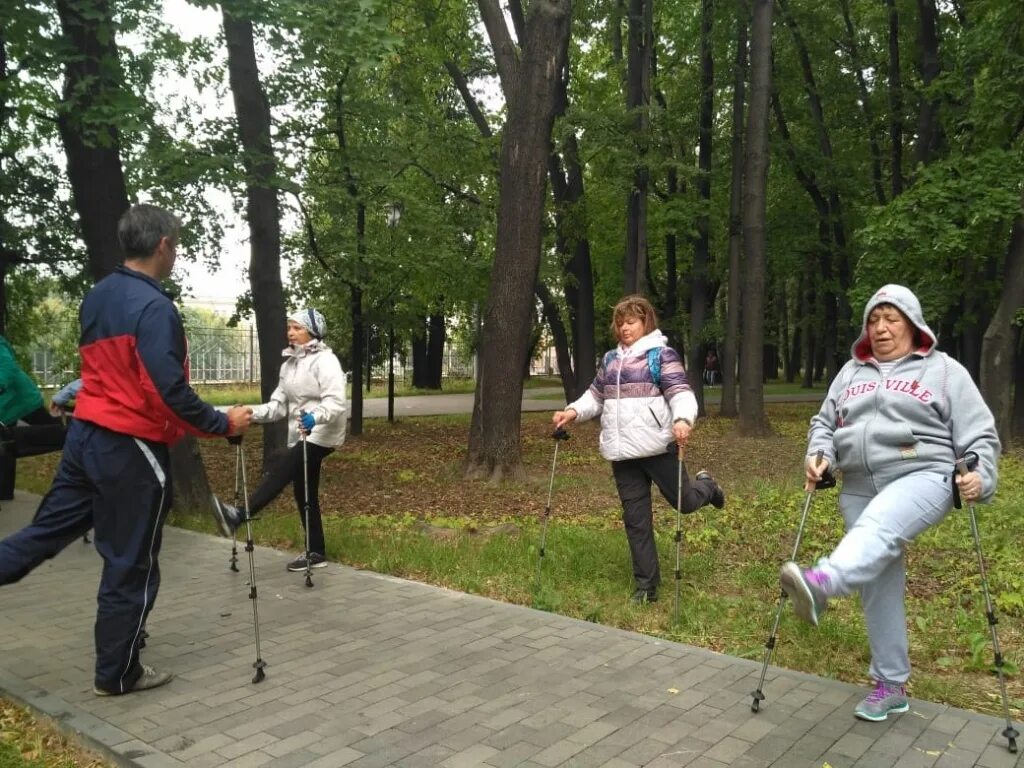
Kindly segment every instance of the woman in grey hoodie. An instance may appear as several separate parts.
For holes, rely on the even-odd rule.
[[[869,673],[876,683],[872,691],[854,710],[858,718],[877,722],[909,709],[904,686],[910,675],[905,610],[905,547],[926,529],[940,522],[953,507],[953,482],[967,503],[988,501],[996,491],[998,458],[1001,449],[992,415],[966,369],[936,347],[936,336],[925,322],[918,298],[907,287],[886,284],[866,304],[862,332],[852,348],[852,358],[834,379],[818,414],[811,419],[806,467],[807,487],[811,489],[832,464],[842,470],[843,484],[839,502],[847,533],[832,552],[807,571],[790,561],[780,571],[783,590],[792,599],[797,615],[816,625],[830,598],[861,593],[871,649]],[[965,456],[970,471],[961,476],[954,474],[955,461]]]

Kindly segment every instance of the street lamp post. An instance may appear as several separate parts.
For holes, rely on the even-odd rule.
[[[388,394],[387,417],[389,423],[394,423],[394,363],[395,345],[393,309],[389,325],[388,362]],[[389,231],[389,240],[390,262],[394,265],[394,233],[401,219],[401,204],[394,202],[389,205],[387,215],[387,224]]]

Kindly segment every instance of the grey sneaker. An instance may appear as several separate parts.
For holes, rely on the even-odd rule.
[[[874,690],[855,707],[855,716],[859,719],[876,722],[886,720],[889,713],[902,713],[908,711],[909,705],[906,695],[904,686],[900,684],[888,683],[884,681],[876,681]]]
[[[817,627],[820,617],[827,609],[827,596],[825,589],[828,583],[827,577],[821,572],[815,569],[804,571],[795,562],[789,561],[780,568],[780,580],[782,589],[793,603],[797,616]]]
[[[702,469],[696,474],[695,479],[699,481],[702,480],[707,480],[711,482],[713,486],[712,492],[708,502],[716,508],[721,509],[724,507],[726,501],[724,491],[717,483],[708,471]]]
[[[223,535],[231,537],[245,520],[245,513],[237,507],[223,502],[214,494],[212,497],[212,507],[215,518]]]
[[[315,552],[309,552],[309,566],[311,569],[316,568],[323,568],[327,566],[327,562],[324,556]],[[291,572],[301,572],[306,570],[306,559],[303,554],[287,564],[287,570]]]
[[[94,686],[93,691],[95,695],[102,696],[109,696],[120,695],[138,691],[156,688],[169,683],[174,677],[173,673],[167,672],[158,672],[152,667],[142,663],[142,673],[131,687],[122,692],[118,692],[110,691]]]

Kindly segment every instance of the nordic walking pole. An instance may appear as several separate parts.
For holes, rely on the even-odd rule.
[[[781,617],[787,597],[785,592],[781,591],[778,607],[770,635],[766,642],[762,668],[757,688],[752,694],[751,711],[759,712],[759,703],[766,698],[762,690],[775,645]],[[790,560],[795,561],[797,557],[805,525],[815,491],[833,487],[837,484],[830,470],[826,470],[821,479],[815,485],[808,480],[805,484],[806,494],[796,537]],[[816,466],[820,464],[824,456],[824,451],[819,449],[815,461]]]
[[[236,466],[233,502],[236,508],[241,508],[241,497],[242,459],[240,445],[236,453]],[[234,572],[238,573],[237,536],[237,530],[232,531],[232,547],[229,562],[229,569]],[[247,509],[247,505],[243,508]]]
[[[540,589],[542,568],[545,554],[546,531],[550,515],[553,490],[553,485],[560,441],[569,440],[569,434],[564,428],[559,427],[550,435],[554,440],[554,451],[549,482],[549,491],[543,517],[536,581],[536,589]]]
[[[675,603],[674,622],[677,627],[680,620],[681,559],[682,535],[681,519],[684,457],[684,445],[678,445],[677,499],[676,508],[676,524],[675,537],[676,548],[675,571]]]
[[[310,551],[310,538],[309,527],[310,505],[308,478],[308,465],[307,440],[305,432],[300,429],[300,433],[302,441],[303,465],[303,474],[305,501],[304,508],[305,532],[305,586],[309,588],[313,588],[313,582],[311,576]]]
[[[245,549],[248,555],[250,583],[249,597],[252,602],[254,622],[255,654],[255,659],[253,666],[256,671],[251,683],[260,683],[265,677],[264,669],[267,665],[262,658],[261,653],[256,576],[254,557],[254,544],[252,526],[252,518],[248,515],[249,504],[242,439],[241,434],[227,438],[229,442],[236,446],[236,457],[237,465],[240,469],[241,486],[244,503],[246,531],[246,544]]]
[[[997,621],[987,585],[987,578],[979,530],[976,517],[975,504],[969,502],[968,507],[970,524],[977,556],[981,583],[986,609],[986,616],[990,631],[994,654],[994,659],[1001,695],[1003,712],[1007,727],[1001,733],[1008,741],[1008,749],[1012,754],[1017,752],[1016,738],[1020,735],[1013,726],[1009,711],[1005,679],[1003,668],[1004,662],[999,643],[996,627]],[[957,473],[962,476],[968,474],[967,459],[961,456],[955,463]],[[958,491],[954,497],[956,507],[962,507]]]

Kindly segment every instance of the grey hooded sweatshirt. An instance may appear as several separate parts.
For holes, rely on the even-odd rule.
[[[831,464],[843,471],[843,491],[871,497],[887,484],[910,473],[925,471],[953,473],[955,459],[970,451],[978,455],[983,501],[989,501],[997,486],[997,460],[1001,450],[993,416],[964,366],[936,348],[936,337],[926,323],[918,299],[907,287],[890,284],[879,289],[865,305],[861,334],[852,347],[852,359],[838,372],[817,415],[812,418],[809,433],[808,455],[815,455],[820,449]],[[918,330],[917,348],[896,364],[885,378],[872,354],[866,323],[873,308],[887,303],[899,309]]]

